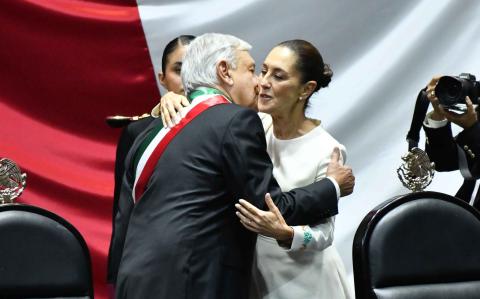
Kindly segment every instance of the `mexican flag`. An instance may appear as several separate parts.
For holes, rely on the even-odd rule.
[[[160,97],[150,56],[136,0],[22,0],[18,1],[3,1],[0,10],[0,125],[0,156],[14,160],[27,175],[27,186],[19,202],[41,207],[55,213],[64,218],[77,228],[86,240],[91,254],[96,298],[108,298],[112,295],[106,283],[106,264],[112,224],[113,175],[116,145],[120,130],[107,127],[105,117],[111,115],[139,115],[150,110]]]

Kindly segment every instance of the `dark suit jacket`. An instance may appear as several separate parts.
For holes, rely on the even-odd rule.
[[[477,179],[480,174],[480,165],[479,161],[480,153],[480,123],[477,122],[473,127],[464,130],[454,138],[452,132],[450,123],[443,127],[434,129],[424,126],[427,139],[426,146],[426,151],[432,161],[435,162],[435,167],[437,171],[451,171],[459,169],[458,150],[457,144],[464,153],[470,171]],[[457,192],[456,197],[468,202],[470,201],[473,190],[475,186],[475,180],[465,180],[463,184]],[[473,206],[480,210],[480,193],[478,192]]]
[[[115,170],[114,180],[115,178],[112,217],[112,236],[109,250],[107,272],[107,282],[114,282],[117,270],[111,258],[115,255],[112,251],[120,251],[121,253],[122,248],[114,248],[112,240],[114,239],[115,229],[115,218],[118,208],[118,204],[123,175],[125,172],[125,160],[128,152],[132,146],[136,137],[138,137],[142,131],[146,129],[154,119],[153,117],[147,117],[131,123],[123,129],[118,142],[116,151]]]
[[[272,163],[267,153],[264,131],[260,120],[254,111],[232,104],[223,104],[209,108],[194,119],[172,140],[159,160],[143,195],[132,208],[131,198],[133,170],[129,164],[124,178],[116,221],[117,225],[117,242],[124,243],[123,253],[117,279],[116,298],[209,298],[247,298],[249,286],[256,235],[242,227],[236,215],[235,203],[241,198],[247,199],[258,207],[265,208],[264,196],[268,191],[290,225],[314,224],[337,213],[337,200],[335,187],[330,180],[325,179],[309,186],[282,193],[272,174]],[[149,129],[147,129],[135,142],[127,158],[127,163],[131,163],[134,154]],[[155,120],[149,128],[153,127],[162,121]]]

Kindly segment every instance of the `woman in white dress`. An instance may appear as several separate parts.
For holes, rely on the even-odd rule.
[[[301,40],[292,40],[281,43],[270,51],[263,64],[260,79],[260,92],[258,106],[266,134],[267,150],[272,160],[274,168],[273,173],[283,191],[306,185],[325,177],[332,152],[336,147],[340,149],[344,160],[346,156],[345,147],[337,142],[322,126],[320,121],[308,118],[304,114],[310,96],[321,88],[328,86],[333,74],[329,66],[325,64],[318,50],[309,42]],[[344,267],[336,249],[332,244],[334,233],[334,216],[315,226],[300,226],[288,227],[279,213],[270,213],[277,218],[270,222],[258,216],[264,212],[244,201],[237,214],[246,228],[259,233],[256,251],[256,264],[254,268],[251,298],[300,298],[304,299],[323,298],[328,299],[353,298],[347,281]],[[280,245],[276,240],[264,235],[278,235],[278,230],[289,230],[293,236],[290,243]]]

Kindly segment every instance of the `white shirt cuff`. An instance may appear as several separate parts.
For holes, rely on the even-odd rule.
[[[431,119],[431,116],[432,112],[430,112],[425,116],[424,123],[423,123],[426,127],[434,129],[443,127],[447,125],[448,124],[448,120],[447,119],[441,120],[440,121]]]
[[[297,250],[303,247],[304,241],[304,230],[302,226],[293,226],[294,234],[290,249],[286,250],[288,251]]]
[[[326,178],[330,180],[331,180],[331,181],[335,187],[336,190],[337,200],[339,199],[341,195],[340,188],[337,182],[336,181],[333,177],[327,176]]]

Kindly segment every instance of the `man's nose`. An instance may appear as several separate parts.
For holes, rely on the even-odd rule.
[[[255,91],[257,95],[259,94],[260,86],[259,87],[260,79],[256,74],[254,77],[255,87]]]
[[[256,84],[260,84],[259,83],[261,79],[258,75],[254,75],[254,77]]]

